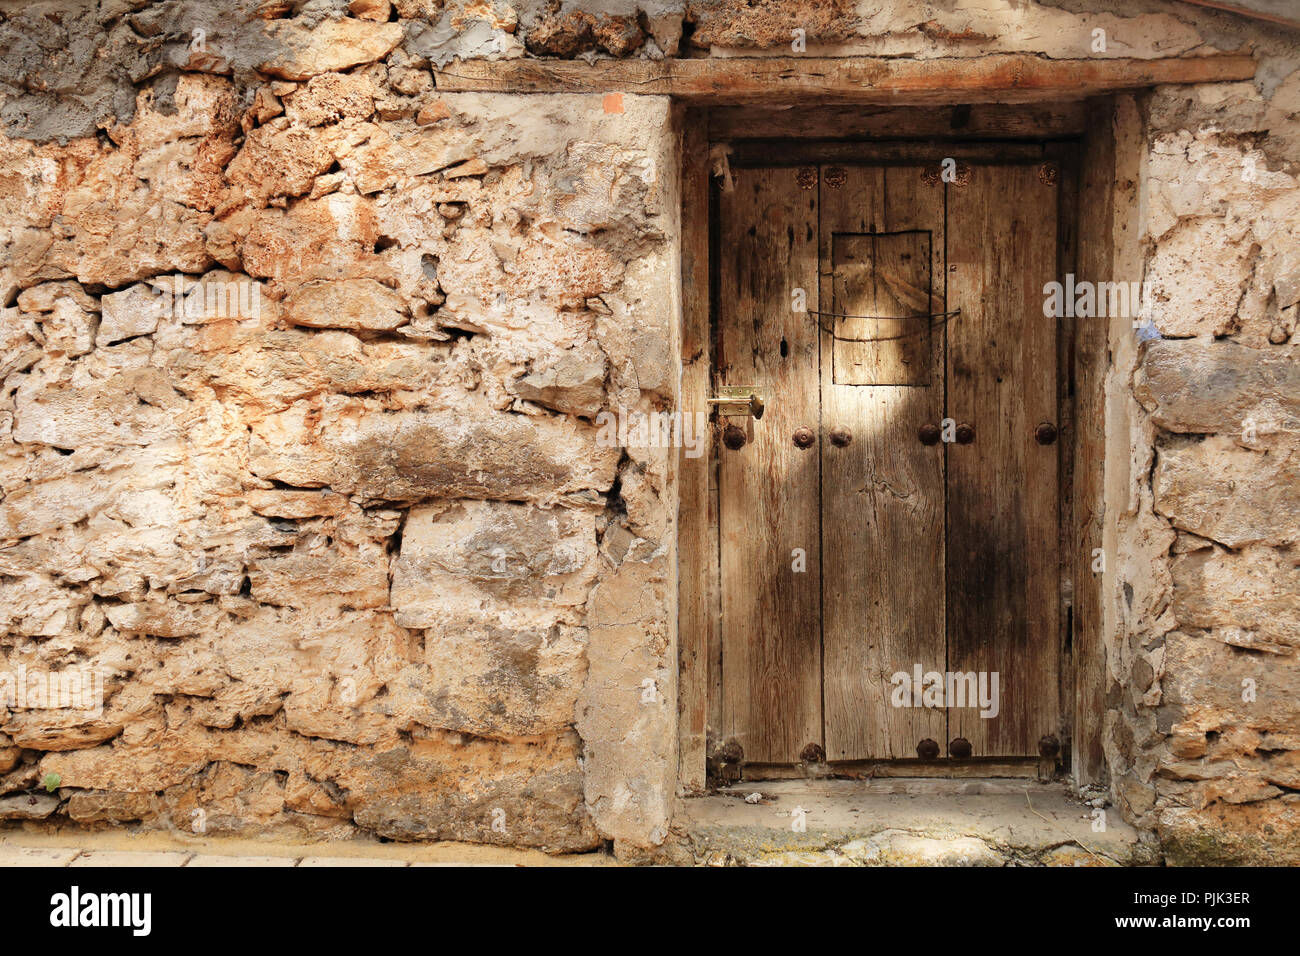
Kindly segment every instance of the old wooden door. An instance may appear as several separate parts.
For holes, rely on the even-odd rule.
[[[733,441],[719,446],[718,497],[722,594],[721,733],[741,743],[748,764],[789,764],[824,756],[831,761],[915,758],[934,742],[941,756],[1034,756],[1039,738],[1058,729],[1058,446],[1049,439],[1057,421],[1056,325],[1043,317],[1043,286],[1057,274],[1056,178],[1040,165],[964,166],[950,183],[936,164],[736,169],[734,190],[720,194],[715,386],[754,386],[767,407],[762,419],[729,417]],[[942,697],[921,694],[939,677]]]

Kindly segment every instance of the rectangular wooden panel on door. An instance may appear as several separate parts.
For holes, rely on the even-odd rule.
[[[792,289],[814,290],[817,278],[817,192],[800,188],[793,169],[738,171],[734,189],[721,197],[722,242],[715,386],[756,386],[767,399],[762,421],[724,419],[747,430],[747,441],[740,449],[721,448],[719,478],[723,664],[723,735],[741,743],[748,761],[795,762],[806,745],[821,741],[819,545],[820,502],[816,455],[795,446],[789,437],[797,428],[817,426],[819,398],[814,386],[819,351],[814,325],[791,309]],[[795,552],[805,555],[796,571]]]
[[[821,316],[823,327],[833,331],[832,378],[834,385],[929,385],[930,379],[932,293],[932,237],[929,232],[907,231],[890,233],[833,233],[831,245],[832,281],[832,312]]]

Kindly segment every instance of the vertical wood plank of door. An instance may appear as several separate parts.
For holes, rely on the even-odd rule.
[[[1044,284],[1056,279],[1057,186],[1043,181],[1036,165],[974,167],[967,186],[948,185],[949,307],[962,310],[947,328],[947,413],[955,422],[974,425],[974,442],[947,446],[948,671],[998,674],[998,716],[982,719],[979,706],[949,707],[949,733],[970,740],[974,757],[1037,755],[1037,740],[1058,730],[1058,449],[1034,440],[1039,423],[1056,423],[1056,325],[1042,312]]]
[[[740,742],[746,763],[794,763],[809,743],[822,744],[818,462],[815,449],[796,448],[791,437],[798,428],[818,428],[818,336],[809,316],[792,310],[792,289],[803,288],[812,303],[817,289],[817,191],[801,186],[797,169],[736,169],[734,190],[721,196],[717,385],[758,386],[767,406],[762,420],[718,417],[718,428],[729,422],[749,430],[749,441],[738,451],[719,446],[719,503],[722,610],[723,736]],[[802,550],[807,568],[795,571],[795,549]]]
[[[892,674],[945,669],[943,557],[943,456],[941,447],[920,444],[917,429],[942,418],[943,378],[942,337],[932,332],[926,352],[919,342],[838,343],[842,353],[877,381],[919,384],[837,385],[831,360],[822,365],[822,494],[824,683],[827,749],[829,760],[915,758],[920,740],[945,741],[946,717],[944,710],[891,706]],[[839,313],[901,315],[943,311],[944,216],[942,187],[925,185],[920,167],[841,167],[829,184],[822,176],[821,199],[822,311]],[[837,321],[824,316],[821,321],[852,337],[883,337],[917,330],[918,321]],[[852,441],[845,447],[833,447],[827,435],[836,425],[849,429]],[[864,243],[874,247],[869,275],[848,259],[862,259]],[[838,344],[823,330],[822,356],[830,357]],[[840,297],[835,297],[837,247],[841,250]],[[907,233],[896,237],[860,235],[871,233]],[[924,247],[930,261],[917,258]]]

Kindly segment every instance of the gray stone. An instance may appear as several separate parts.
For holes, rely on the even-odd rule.
[[[1261,437],[1280,428],[1300,433],[1300,351],[1293,347],[1254,349],[1226,341],[1208,343],[1197,340],[1160,340],[1147,347],[1135,386],[1135,395],[1152,414],[1152,420],[1161,427],[1177,432],[1216,433],[1241,436],[1251,424]]]

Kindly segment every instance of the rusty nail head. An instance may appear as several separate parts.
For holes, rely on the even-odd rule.
[[[799,187],[806,190],[812,189],[817,185],[818,177],[818,173],[816,167],[800,167],[796,176],[796,180]]]
[[[838,425],[831,429],[829,436],[831,443],[836,447],[844,448],[852,441],[852,433],[846,426]]]
[[[720,752],[720,756],[728,762],[737,763],[742,762],[744,758],[744,754],[743,747],[733,738],[726,741]]]
[[[949,753],[951,757],[959,759],[966,759],[970,757],[972,753],[972,744],[965,738],[959,737],[952,740],[949,745]]]
[[[929,446],[935,445],[939,441],[941,433],[939,426],[932,423],[927,423],[919,427],[918,432],[918,437],[922,444]]]
[[[1053,443],[1059,435],[1056,426],[1053,424],[1044,422],[1038,425],[1035,431],[1035,438],[1040,445],[1049,445]]]
[[[918,744],[916,749],[918,757],[925,760],[932,760],[938,758],[940,749],[938,743],[930,738],[922,739]]]
[[[826,754],[824,748],[819,744],[814,742],[806,745],[803,749],[800,755],[800,760],[806,764],[822,764],[826,762]]]
[[[800,449],[806,449],[812,446],[815,441],[815,436],[812,430],[807,427],[800,427],[793,432],[792,437],[793,444]]]
[[[974,427],[968,423],[962,423],[957,426],[955,434],[957,443],[965,445],[973,442],[975,435]]]
[[[723,442],[726,447],[731,450],[738,450],[744,447],[746,443],[746,434],[744,430],[738,426],[733,424],[729,424],[725,426],[723,433]]]
[[[1056,736],[1052,734],[1042,736],[1038,745],[1040,755],[1045,758],[1053,758],[1057,756],[1060,751],[1060,745]]]

